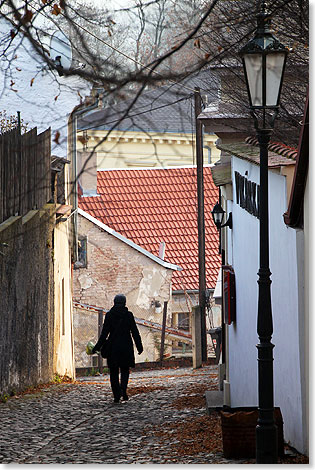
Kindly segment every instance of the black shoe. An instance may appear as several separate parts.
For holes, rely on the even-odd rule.
[[[122,401],[127,401],[129,399],[127,394],[125,394],[127,393],[123,394],[122,399]]]
[[[120,402],[120,398],[115,398],[114,401],[115,404],[118,404]]]

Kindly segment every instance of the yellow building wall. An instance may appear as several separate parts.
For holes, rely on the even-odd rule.
[[[166,167],[192,165],[196,164],[195,136],[193,134],[171,133],[162,133],[127,131],[113,131],[108,135],[108,131],[93,130],[88,131],[80,131],[78,134],[78,142],[77,147],[78,151],[96,152],[97,156],[97,169],[116,168],[149,167]],[[214,146],[218,136],[206,134],[203,138],[204,164],[215,163],[220,157],[220,151]]]
[[[59,375],[75,378],[74,354],[73,335],[72,302],[72,279],[71,256],[69,241],[69,221],[58,223],[55,228],[54,237],[54,275],[55,283],[54,287],[55,293],[55,307],[54,330],[54,372]]]
[[[54,232],[54,293],[55,297],[54,314],[54,373],[63,376],[67,376],[71,378],[75,378],[74,348],[73,325],[72,283],[72,263],[71,252],[72,254],[71,242],[73,244],[72,219],[68,214],[63,216],[69,220],[59,222],[56,220]],[[64,169],[65,177],[65,204],[70,205],[70,200],[73,189],[71,182],[70,166],[66,164]]]

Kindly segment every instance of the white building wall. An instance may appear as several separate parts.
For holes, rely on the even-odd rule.
[[[270,250],[271,288],[274,330],[272,341],[274,345],[274,376],[275,406],[280,406],[284,421],[285,440],[299,450],[303,452],[303,432],[299,328],[299,282],[297,266],[297,247],[300,242],[298,233],[285,225],[282,214],[287,210],[286,185],[285,177],[269,170]],[[236,322],[229,327],[229,370],[231,406],[258,406],[257,377],[257,317],[258,295],[257,273],[259,268],[259,220],[236,203],[235,183],[233,186],[233,202],[231,206],[233,213],[233,247],[229,246],[229,263],[233,265],[236,277]],[[251,181],[259,184],[259,167],[233,156],[232,161],[232,177],[234,181],[234,172],[237,171]]]
[[[67,156],[67,134],[68,116],[76,105],[80,104],[80,100],[90,93],[91,86],[81,79],[74,77],[59,76],[57,72],[49,69],[41,57],[36,53],[27,39],[18,34],[13,40],[11,45],[1,58],[0,67],[0,111],[6,111],[7,116],[16,115],[19,110],[24,123],[28,123],[28,130],[37,126],[39,134],[51,126],[52,140],[52,154],[63,157]],[[10,36],[10,28],[5,21],[0,19],[0,51],[2,54]],[[55,143],[56,132],[61,134]]]
[[[304,277],[305,281],[304,286],[304,304],[305,312],[304,333],[305,335],[304,352],[305,359],[304,364],[304,379],[302,382],[302,393],[305,394],[304,421],[304,442],[305,454],[309,455],[309,444],[308,440],[309,432],[309,329],[310,297],[311,293],[309,284],[310,274],[310,259],[311,255],[310,248],[310,209],[309,205],[310,201],[310,194],[309,175],[306,181],[306,185],[304,197],[304,272]]]

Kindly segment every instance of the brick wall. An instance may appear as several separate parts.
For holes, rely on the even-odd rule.
[[[114,296],[119,293],[125,294],[127,298],[127,305],[136,317],[145,319],[162,324],[162,312],[157,314],[153,304],[153,300],[159,300],[163,307],[164,301],[168,301],[168,324],[171,325],[171,280],[173,271],[165,268],[110,234],[104,231],[80,215],[78,230],[79,236],[87,236],[87,266],[74,270],[73,300],[77,302],[104,308],[105,312],[112,307]],[[82,333],[83,328],[90,335],[89,339],[93,339],[89,318],[94,325],[93,315],[84,315],[74,308],[74,327],[76,367],[80,361],[80,367],[90,365],[88,356],[84,357],[87,335]],[[153,333],[147,328],[139,327],[144,345],[144,352],[141,356],[135,355],[138,361],[155,360],[158,356],[158,350],[156,346],[156,336],[161,333]],[[78,341],[79,337],[85,337],[84,341]],[[83,317],[87,323],[84,327]]]

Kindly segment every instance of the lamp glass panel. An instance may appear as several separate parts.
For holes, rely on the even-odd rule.
[[[217,212],[213,213],[213,216],[215,224],[219,224],[220,225],[222,223],[224,212]]]
[[[244,56],[245,66],[249,88],[250,97],[252,106],[263,106],[262,81],[262,55],[258,54],[246,54]]]
[[[278,104],[278,100],[282,75],[283,68],[285,59],[285,53],[272,53],[266,55],[266,106],[275,106]]]

